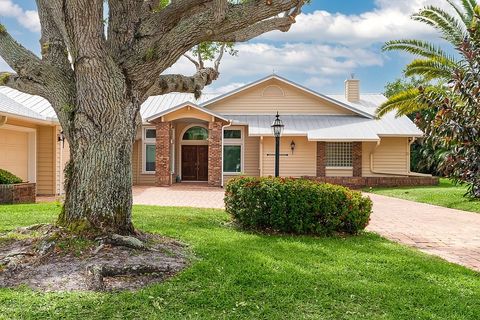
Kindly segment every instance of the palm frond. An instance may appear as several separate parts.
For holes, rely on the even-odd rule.
[[[465,24],[442,9],[431,6],[428,6],[420,11],[419,13],[413,15],[412,18],[417,21],[425,23],[433,27],[442,33],[442,37],[446,40],[450,42],[455,45],[461,43],[464,39],[467,34],[465,29]]]
[[[418,88],[413,88],[401,92],[390,97],[387,101],[377,108],[375,113],[376,117],[380,118],[389,113],[395,110],[397,111],[397,116],[406,115],[424,108],[428,106],[422,105],[419,101],[420,92]]]
[[[455,11],[459,17],[463,22],[465,26],[467,29],[471,21],[472,18],[473,17],[468,14],[466,9],[463,9],[458,6],[453,0],[446,0],[446,1]]]
[[[432,59],[445,60],[447,64],[456,64],[455,60],[452,56],[448,54],[442,49],[440,47],[426,41],[411,39],[405,39],[401,40],[395,40],[387,42],[383,47],[382,50],[387,51],[397,50],[406,52],[426,58]]]
[[[466,14],[470,21],[473,18],[475,14],[475,8],[477,5],[477,4],[476,0],[462,0],[462,5],[464,9]]]
[[[433,59],[417,59],[408,64],[405,70],[405,75],[410,77],[411,76],[419,76],[423,77],[427,81],[437,79],[441,79],[446,80],[450,79],[455,69],[456,64],[452,65],[448,64],[444,61]]]

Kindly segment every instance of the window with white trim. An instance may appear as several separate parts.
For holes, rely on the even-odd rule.
[[[353,159],[352,155],[353,143],[349,142],[326,142],[326,167],[353,167]]]
[[[243,130],[240,128],[229,127],[224,130],[223,139],[224,137],[223,158],[223,172],[226,174],[238,174],[242,172],[243,168]]]
[[[147,174],[151,174],[155,173],[156,161],[156,129],[151,127],[147,127],[143,129],[142,139],[143,141],[142,153],[143,157],[142,166],[142,172]]]

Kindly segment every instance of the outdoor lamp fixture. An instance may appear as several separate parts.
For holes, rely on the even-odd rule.
[[[292,139],[291,145],[290,143],[291,151],[292,155],[293,155],[296,145],[294,141]]]
[[[60,131],[60,132],[57,137],[57,141],[60,142],[64,142],[65,140],[65,136],[63,131]]]
[[[279,171],[280,151],[280,138],[284,128],[284,125],[282,121],[279,117],[279,114],[277,110],[276,118],[271,126],[273,134],[275,138],[275,177],[279,177]]]

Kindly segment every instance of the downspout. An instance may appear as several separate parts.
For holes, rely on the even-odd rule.
[[[232,120],[229,120],[229,123],[226,125],[222,126],[221,141],[222,141],[221,146],[221,186],[223,189],[224,185],[224,172],[223,174],[224,168],[224,159],[223,161],[224,153],[224,132],[225,128],[232,126]]]
[[[264,141],[264,137],[262,136],[260,136],[260,146],[259,163],[259,173],[260,177],[263,177],[263,159]]]

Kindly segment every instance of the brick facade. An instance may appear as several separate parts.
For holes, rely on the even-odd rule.
[[[401,177],[397,177],[306,177],[316,181],[329,183],[333,184],[342,185],[354,189],[358,189],[368,187],[387,187],[410,186],[427,186],[438,185],[439,181],[439,177],[407,176]]]
[[[325,177],[326,175],[326,143],[322,141],[318,141],[320,142],[317,142],[317,146],[316,167],[316,176],[319,177]]]
[[[36,203],[36,183],[21,183],[19,184],[0,185],[0,204],[8,204],[31,203]]]
[[[209,122],[208,154],[208,182],[209,186],[221,187],[222,169],[221,157],[222,155],[222,127],[223,125],[221,121]]]
[[[352,151],[353,174],[353,177],[362,177],[362,142],[353,142]]]
[[[172,183],[172,178],[170,165],[171,143],[171,135],[172,131],[170,122],[156,122],[156,162],[155,166],[156,184],[158,186],[170,186]]]

